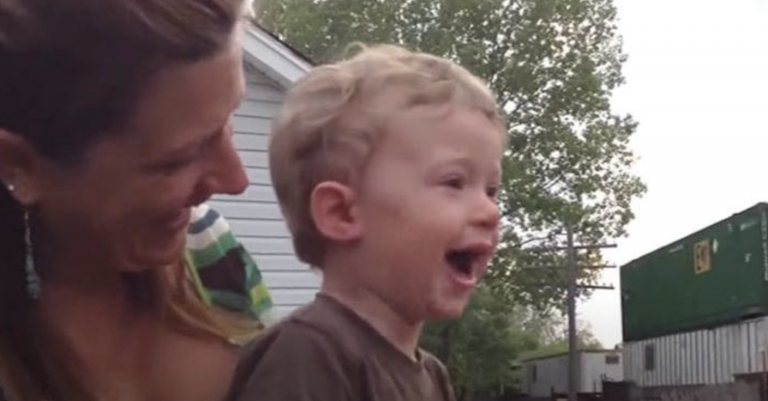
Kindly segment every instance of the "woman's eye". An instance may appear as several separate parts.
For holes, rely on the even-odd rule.
[[[185,157],[163,163],[156,166],[156,170],[157,172],[166,174],[175,172],[193,163],[195,159],[194,157]]]

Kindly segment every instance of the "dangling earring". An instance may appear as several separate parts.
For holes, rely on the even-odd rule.
[[[25,253],[25,273],[27,284],[27,290],[28,294],[33,300],[37,300],[39,298],[41,290],[41,281],[36,269],[34,254],[34,249],[32,241],[30,220],[29,215],[29,211],[25,209],[24,212],[24,231]],[[13,184],[7,184],[7,188],[9,192],[14,193],[16,188]]]
[[[34,248],[31,236],[31,228],[29,216],[29,211],[25,209],[24,214],[25,246],[26,253],[25,264],[25,269],[27,284],[27,290],[30,297],[34,300],[39,299],[41,290],[41,281],[36,269],[34,254]]]

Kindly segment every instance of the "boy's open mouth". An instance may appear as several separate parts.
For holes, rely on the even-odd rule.
[[[464,250],[458,250],[450,251],[447,253],[445,258],[450,268],[461,276],[468,278],[472,278],[474,275],[474,267],[476,263],[482,256],[481,252],[468,249]]]

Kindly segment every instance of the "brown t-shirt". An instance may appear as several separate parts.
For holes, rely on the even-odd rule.
[[[252,344],[245,348],[227,400],[236,401],[455,401],[445,367],[433,356],[422,350],[417,350],[418,362],[412,360],[398,350],[371,326],[352,311],[330,297],[320,294],[311,304],[299,310],[282,322],[266,332]]]

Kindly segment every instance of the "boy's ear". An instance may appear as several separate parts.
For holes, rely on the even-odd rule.
[[[315,187],[310,196],[310,211],[315,225],[320,234],[333,241],[345,242],[357,240],[362,234],[361,224],[354,210],[355,191],[347,185],[332,181],[327,181],[319,184]]]

